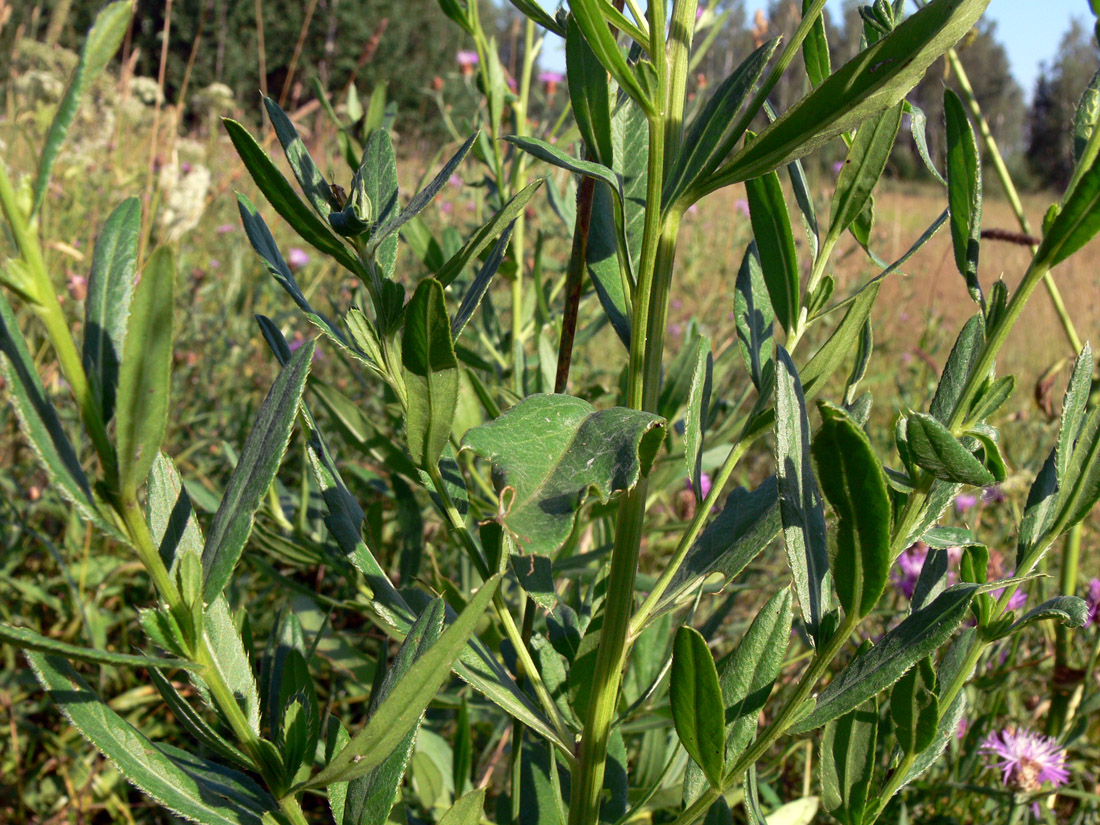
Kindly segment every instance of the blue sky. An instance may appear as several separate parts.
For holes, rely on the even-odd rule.
[[[1074,15],[1088,24],[1092,19],[1088,0],[992,0],[986,15],[997,22],[997,37],[1004,44],[1011,62],[1013,73],[1029,98],[1042,63],[1050,64],[1055,56],[1059,42]],[[555,37],[549,40],[545,63],[555,67],[564,65],[564,59]],[[757,7],[766,7],[766,0],[746,0],[745,5],[750,20]],[[837,15],[843,8],[846,0],[828,0],[830,10]],[[558,4],[552,0],[542,0],[544,6],[552,8]]]

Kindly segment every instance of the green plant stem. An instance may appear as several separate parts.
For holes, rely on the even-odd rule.
[[[103,468],[106,479],[112,487],[117,481],[117,464],[114,449],[107,434],[106,426],[91,388],[67,321],[46,268],[39,240],[21,208],[4,164],[0,162],[0,206],[8,223],[20,254],[32,280],[28,287],[28,304],[45,328],[63,373],[79,406],[81,416]]]
[[[745,439],[738,439],[731,448],[713,481],[711,488],[707,495],[697,507],[687,528],[682,535],[672,556],[652,589],[634,615],[630,624],[629,635],[631,639],[636,638],[645,628],[649,618],[680,568],[703,527],[708,515],[715,506],[733,471],[749,447],[751,442]]]
[[[150,575],[157,590],[172,609],[179,608],[182,604],[182,597],[175,582],[168,572],[153,541],[141,506],[133,496],[124,496],[120,502],[118,510],[129,535],[146,570]]]
[[[511,322],[513,346],[513,387],[521,396],[524,367],[523,279],[525,263],[525,216],[522,211],[516,218],[512,239],[512,251],[516,266],[516,272],[511,284],[512,312]],[[524,58],[520,80],[518,101],[515,107],[516,134],[522,136],[527,134],[527,115],[530,98],[530,90],[532,70],[538,50],[534,44],[535,25],[533,20],[526,18],[524,45]],[[527,155],[523,153],[518,153],[513,165],[513,176],[510,191],[514,191],[523,180]],[[499,141],[494,140],[495,146],[499,146]]]
[[[859,622],[858,616],[853,613],[846,616],[835,634],[816,657],[799,682],[794,692],[771,723],[761,731],[750,748],[746,750],[723,777],[721,788],[710,787],[675,819],[671,825],[689,825],[703,816],[718,797],[737,784],[746,772],[797,719],[802,707]]]
[[[545,685],[531,657],[530,652],[507,607],[498,593],[494,598],[494,608],[506,634],[514,647],[522,669],[530,680],[542,707],[550,720],[560,740],[557,744],[568,760],[573,760],[573,755],[566,747],[572,738],[557,706]],[[453,531],[457,533],[467,552],[483,579],[488,579],[491,574],[482,553],[447,490],[437,465],[427,471],[443,504],[445,514]]]
[[[647,485],[643,479],[621,502],[608,577],[608,587],[588,704],[585,710],[578,760],[574,773],[568,825],[595,825],[598,821],[608,744],[617,705],[626,656],[629,625],[634,606],[634,591],[645,512]],[[646,386],[653,376],[659,381],[661,346],[647,346],[650,309],[662,231],[660,208],[665,156],[665,134],[663,110],[649,117],[646,208],[644,222],[641,258],[635,295],[628,378],[627,407],[643,410],[648,396],[655,400],[658,389]],[[649,7],[652,47],[658,79],[658,110],[667,98],[667,67],[664,60],[665,6],[661,0],[654,0]],[[659,341],[663,331],[656,330]]]
[[[1073,684],[1065,682],[1065,676],[1069,670],[1072,653],[1071,630],[1059,622],[1055,628],[1055,650],[1054,665],[1050,679],[1050,706],[1046,720],[1046,734],[1056,739],[1061,733],[1068,719],[1069,709],[1073,693]],[[1068,532],[1063,549],[1060,582],[1062,594],[1073,595],[1077,592],[1083,526],[1079,522]]]
[[[1029,236],[1033,232],[1015,186],[988,123],[985,119],[965,69],[953,47],[947,51],[947,57],[960,91],[976,122],[986,150],[986,160],[991,163],[1022,231]],[[1081,351],[1082,344],[1059,290],[1049,271],[1043,278],[1044,284],[1071,347],[1075,355]],[[1037,245],[1031,245],[1032,254],[1037,253]],[[1082,163],[1077,168],[1085,168]]]

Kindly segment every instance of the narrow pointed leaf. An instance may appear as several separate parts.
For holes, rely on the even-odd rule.
[[[752,225],[764,278],[776,318],[789,334],[794,327],[800,310],[800,284],[797,254],[786,202],[777,173],[772,172],[764,176],[746,181],[746,188]]]
[[[776,368],[776,456],[781,514],[786,551],[804,621],[811,636],[816,638],[822,618],[831,608],[831,596],[824,505],[813,471],[810,442],[810,428],[801,384],[793,362],[783,347],[777,347]]]
[[[456,341],[479,306],[503,260],[511,237],[514,222],[505,228],[466,292],[451,324],[452,337]]]
[[[735,287],[734,310],[739,349],[754,385],[759,392],[766,392],[768,380],[774,372],[773,355],[773,326],[774,316],[755,241],[747,249],[738,273]]]
[[[247,776],[167,746],[154,743],[110,708],[63,658],[28,652],[27,656],[38,680],[74,727],[112,762],[130,783],[177,815],[202,825],[264,825],[277,815],[278,804]]]
[[[349,249],[335,236],[327,225],[304,203],[253,136],[237,122],[227,118],[223,123],[242,161],[257,185],[272,206],[303,239],[321,252],[334,258],[350,271],[359,275],[364,274],[364,268]]]
[[[930,415],[944,424],[951,418],[981,354],[985,341],[985,320],[980,312],[969,319],[959,334],[946,363],[929,409]]]
[[[101,73],[120,47],[131,20],[132,8],[130,0],[119,0],[104,7],[97,15],[84,43],[80,56],[42,146],[34,188],[33,212],[37,212],[45,195],[50,179],[54,163],[76,114],[85,91]]]
[[[779,43],[781,38],[773,38],[752,52],[714,91],[702,109],[692,121],[667,176],[662,200],[666,206],[673,203],[696,182],[714,171],[741,135],[732,132],[731,127],[737,120],[737,115],[751,94]]]
[[[812,452],[822,491],[837,515],[835,555],[832,560],[832,573],[840,603],[846,612],[864,616],[873,609],[885,587],[890,564],[890,502],[883,470],[865,433],[839,408],[819,402],[823,423],[813,441]]]
[[[868,802],[869,791],[874,772],[878,715],[875,701],[871,701],[826,725],[821,746],[821,770],[822,802],[826,810],[843,825],[861,825]]]
[[[460,797],[442,816],[439,820],[439,825],[479,825],[484,815],[484,804],[486,792],[484,788],[479,788]]]
[[[944,97],[944,107],[946,122],[948,196],[952,239],[956,265],[965,280],[972,298],[977,301],[981,300],[982,291],[977,272],[981,235],[982,203],[982,186],[981,165],[975,134],[960,98],[952,89],[946,89]]]
[[[120,488],[125,493],[131,493],[146,479],[161,446],[167,426],[171,380],[173,333],[173,313],[176,270],[173,249],[161,246],[151,256],[135,289],[124,349],[133,354],[130,358],[124,358],[119,371],[116,417],[116,437]]]
[[[197,670],[200,666],[187,661],[133,654],[118,653],[75,645],[45,636],[29,628],[16,627],[0,622],[0,641],[16,648],[88,663],[129,667],[153,667]]]
[[[761,176],[794,158],[805,156],[832,138],[857,126],[864,120],[897,104],[920,80],[929,66],[973,27],[987,7],[989,0],[934,0],[900,23],[890,34],[873,44],[834,72],[815,89],[789,109],[702,185],[704,193],[732,183]],[[1100,178],[1098,174],[1096,189],[1100,192]]]
[[[981,587],[974,584],[958,584],[946,590],[927,606],[913,612],[871,648],[855,658],[818,696],[813,711],[793,726],[792,733],[799,733],[812,730],[855,709],[870,698],[890,687],[915,664],[939,648],[950,636],[968,614],[970,602]]]
[[[436,465],[449,439],[458,399],[459,372],[446,311],[443,289],[439,282],[429,278],[419,284],[406,310],[402,342],[402,369],[408,397],[406,436],[414,463],[423,468]]]
[[[81,516],[107,534],[124,541],[122,534],[100,513],[94,500],[91,488],[75,451],[65,432],[54,408],[47,396],[5,293],[0,289],[0,372],[7,384],[10,401],[23,432],[53,487]]]
[[[289,440],[314,352],[314,342],[310,341],[295,352],[287,366],[280,372],[262,405],[257,419],[245,442],[238,462],[230,478],[210,528],[203,553],[204,587],[204,601],[211,602],[222,592],[229,581],[251,532],[255,513],[272,482],[280,465]]]
[[[478,137],[479,133],[475,132],[455,153],[428,184],[425,188],[412,197],[404,209],[388,220],[377,225],[370,235],[370,247],[377,248],[393,233],[418,214],[429,204],[457,170]]]
[[[383,701],[362,730],[317,774],[306,783],[304,787],[319,788],[336,781],[350,780],[364,775],[387,758],[416,723],[449,675],[452,665],[465,646],[496,592],[500,579],[498,574],[487,581],[453,622],[433,645],[420,655]]]
[[[1097,157],[1080,178],[1073,190],[1067,194],[1057,216],[1046,231],[1035,260],[1052,268],[1079,250],[1100,231],[1100,157]]]
[[[565,49],[568,85],[571,105],[577,125],[592,157],[607,167],[614,162],[610,128],[612,117],[607,70],[603,66],[580,30],[575,17],[570,17],[567,25]]]
[[[384,825],[389,815],[410,759],[420,719],[414,725],[389,756],[368,773],[348,782],[342,823],[349,825]],[[445,612],[442,600],[434,599],[415,621],[377,690],[371,692],[370,713],[374,714],[408,672],[414,662],[437,642],[442,632]]]
[[[364,191],[370,200],[372,213],[371,220],[378,225],[384,225],[396,218],[400,211],[399,190],[395,153],[388,129],[380,128],[374,130],[368,138],[363,154],[363,159],[358,171]],[[392,234],[377,248],[376,257],[381,268],[383,277],[390,278],[394,275],[398,251],[398,238]]]
[[[899,129],[902,117],[902,105],[898,104],[863,122],[856,133],[838,178],[832,201],[830,221],[826,244],[834,244],[859,216],[866,206],[887,164]]]
[[[715,722],[723,717],[723,703],[714,661],[703,637],[691,627],[683,626],[675,634],[669,692],[673,720],[680,741],[691,758],[700,766],[712,787],[720,788],[724,763],[724,746],[723,727]]]
[[[201,556],[203,545],[203,537],[189,496],[171,459],[161,451],[155,460],[150,472],[146,488],[146,518],[153,538],[165,567],[174,574],[180,557],[186,553],[194,553]]]
[[[936,678],[930,659],[925,659],[912,668],[894,685],[890,698],[890,712],[899,746],[904,753],[920,753],[932,744],[938,727],[939,717],[939,708],[937,696],[935,692]]]
[[[713,377],[713,356],[710,338],[701,335],[697,342],[686,413],[684,421],[684,445],[687,476],[691,481],[698,501],[702,501],[702,459],[704,444],[704,436],[707,428]]]
[[[105,422],[113,417],[119,369],[122,360],[136,270],[141,218],[140,201],[134,196],[121,203],[109,216],[96,241],[91,270],[88,279],[85,309],[82,361]]]
[[[317,213],[324,218],[332,211],[332,189],[315,164],[309,152],[290,119],[276,101],[268,96],[263,101],[277,137],[284,150],[288,162],[307,199]]]
[[[1083,599],[1073,596],[1060,596],[1049,600],[1027,612],[1009,628],[1006,635],[1012,634],[1033,623],[1046,620],[1056,620],[1062,625],[1075,628],[1084,627],[1089,623],[1090,607]]]
[[[654,107],[618,45],[599,8],[601,4],[600,0],[575,0],[570,6],[574,19],[600,63],[606,68],[617,83],[629,96],[649,109]]]
[[[515,220],[523,211],[545,180],[537,179],[518,192],[441,267],[435,277],[445,287],[451,284],[464,270],[477,257],[498,237],[508,230]]]

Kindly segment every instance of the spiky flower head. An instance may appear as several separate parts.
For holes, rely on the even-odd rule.
[[[981,743],[980,752],[996,757],[994,765],[1001,770],[1003,785],[1025,792],[1038,791],[1044,783],[1048,782],[1057,787],[1064,785],[1068,782],[1070,774],[1065,765],[1065,753],[1055,740],[1026,729],[1008,727],[1001,731],[990,733]]]

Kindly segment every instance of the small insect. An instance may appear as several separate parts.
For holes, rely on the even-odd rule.
[[[336,204],[337,209],[343,209],[347,202],[347,193],[342,187],[336,184],[330,184],[331,197]]]

